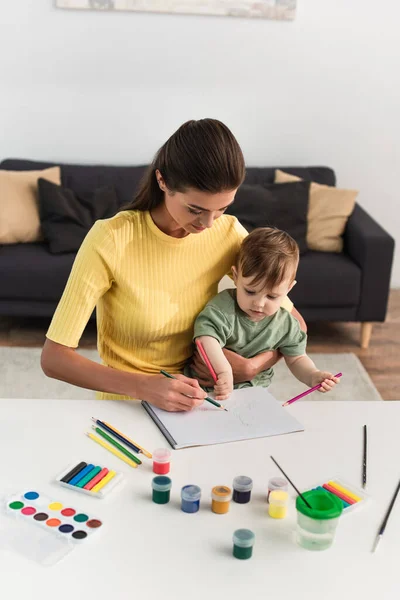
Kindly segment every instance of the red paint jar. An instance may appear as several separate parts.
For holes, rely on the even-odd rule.
[[[164,448],[160,448],[155,450],[152,454],[153,454],[153,472],[160,475],[164,475],[170,472],[171,450]]]

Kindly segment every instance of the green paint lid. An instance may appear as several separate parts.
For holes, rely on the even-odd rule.
[[[153,478],[152,483],[152,489],[156,491],[164,492],[170,490],[172,486],[172,482],[170,478],[166,476],[157,476]]]
[[[297,497],[296,502],[296,509],[304,515],[312,519],[319,520],[325,520],[337,518],[340,516],[343,510],[343,504],[341,499],[324,490],[311,490],[302,494],[311,506],[311,509],[306,505],[300,496]]]
[[[239,529],[234,532],[233,537],[233,541],[234,545],[243,548],[248,548],[253,546],[255,541],[255,534],[251,530],[247,529]]]

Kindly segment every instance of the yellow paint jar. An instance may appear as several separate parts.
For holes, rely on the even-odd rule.
[[[230,487],[224,486],[216,486],[212,488],[211,498],[212,496],[212,511],[217,514],[226,514],[229,510],[230,503],[232,496],[232,491]]]
[[[288,504],[289,496],[288,492],[284,491],[276,490],[270,491],[269,500],[269,507],[268,512],[271,517],[277,519],[282,519],[286,517]]]

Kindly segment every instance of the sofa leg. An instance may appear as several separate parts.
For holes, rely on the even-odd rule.
[[[360,342],[361,348],[366,349],[369,347],[370,340],[372,331],[372,323],[368,322],[363,322],[361,325],[361,340]]]

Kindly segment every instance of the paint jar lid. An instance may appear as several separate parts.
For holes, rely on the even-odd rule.
[[[201,495],[201,489],[199,486],[195,485],[187,485],[181,488],[181,498],[186,501],[193,502],[197,501],[200,499]]]
[[[269,497],[269,503],[274,505],[277,506],[286,506],[288,502],[289,496],[288,492],[281,490],[272,490]]]
[[[280,489],[283,490],[287,490],[288,488],[288,481],[285,479],[281,477],[272,477],[268,482],[268,487],[269,491]]]
[[[296,501],[296,509],[301,513],[312,519],[320,520],[324,520],[337,518],[342,514],[343,508],[343,504],[342,500],[329,492],[322,490],[311,490],[303,493],[304,498],[308,501],[312,508],[310,509],[298,495]]]
[[[216,486],[212,488],[212,499],[215,501],[226,502],[231,500],[232,496],[232,489],[226,486]]]
[[[169,449],[165,448],[159,448],[153,451],[153,461],[159,463],[166,463],[170,462],[171,456],[171,452]]]
[[[234,545],[244,548],[248,548],[253,546],[255,541],[255,534],[251,530],[247,529],[239,529],[234,532],[233,537],[233,541]]]
[[[250,477],[246,476],[238,476],[234,478],[233,483],[233,487],[236,491],[243,492],[247,492],[252,490],[253,485],[253,481]]]
[[[162,492],[164,491],[168,491],[170,490],[172,486],[172,482],[170,478],[166,476],[157,476],[153,478],[152,482],[152,486],[153,490]]]

